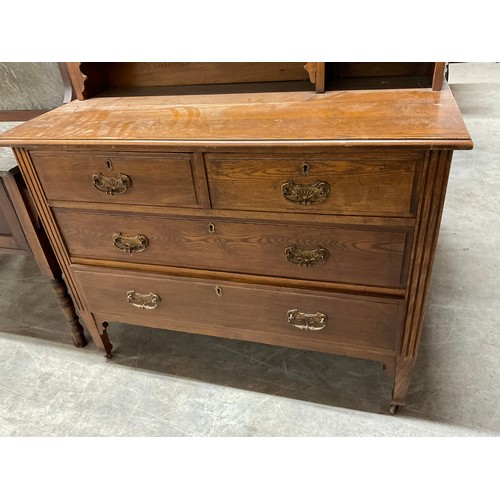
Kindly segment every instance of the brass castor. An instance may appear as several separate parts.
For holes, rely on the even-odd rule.
[[[399,406],[400,405],[396,405],[395,404],[391,405],[390,409],[390,413],[393,415],[394,415],[398,412]]]

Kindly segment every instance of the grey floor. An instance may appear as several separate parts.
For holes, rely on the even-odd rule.
[[[31,258],[0,254],[0,435],[11,436],[500,436],[500,299],[500,174],[500,64],[453,64],[450,69],[450,82],[475,143],[474,151],[455,153],[441,230],[421,348],[406,407],[395,418],[387,413],[391,384],[376,363],[323,354],[123,325],[111,325],[110,334],[116,356],[107,362],[91,342],[87,348],[76,350],[71,344],[64,319],[46,280],[41,276]]]

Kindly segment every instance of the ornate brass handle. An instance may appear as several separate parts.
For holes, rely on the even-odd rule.
[[[132,290],[127,292],[127,302],[138,308],[143,309],[155,309],[158,305],[161,299],[157,294],[150,292],[152,293],[143,294]]]
[[[130,254],[144,251],[148,247],[149,243],[148,238],[144,235],[140,234],[136,235],[125,235],[121,233],[113,233],[112,239],[114,246],[120,250]]]
[[[300,312],[296,309],[288,310],[287,314],[288,322],[297,328],[307,330],[322,330],[326,326],[328,318],[326,314],[319,312],[312,314],[304,313]]]
[[[131,187],[132,183],[131,179],[128,175],[120,173],[116,176],[106,176],[100,172],[92,175],[93,184],[96,189],[109,195],[114,195],[123,194]]]
[[[325,263],[329,257],[329,253],[328,249],[318,246],[317,248],[308,250],[299,248],[295,245],[285,248],[285,254],[288,261],[296,265],[303,267],[312,267],[319,266]]]
[[[288,201],[301,205],[317,204],[325,201],[330,193],[330,187],[327,182],[319,180],[311,185],[306,185],[296,184],[292,179],[281,185],[281,189],[284,196]]]

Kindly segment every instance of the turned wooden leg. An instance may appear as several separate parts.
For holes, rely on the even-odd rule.
[[[392,395],[391,408],[390,410],[392,414],[395,414],[400,406],[404,406],[405,404],[415,362],[415,357],[406,357],[397,356],[396,360],[393,391]]]
[[[83,328],[79,321],[73,302],[69,294],[65,283],[62,278],[51,279],[54,292],[61,308],[67,320],[70,324],[70,330],[73,342],[76,347],[83,347],[87,345],[87,341],[83,332]]]

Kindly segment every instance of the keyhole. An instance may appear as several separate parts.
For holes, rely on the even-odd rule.
[[[222,288],[220,286],[216,286],[215,288],[215,292],[218,297],[221,297],[223,292],[222,293]]]
[[[210,234],[214,234],[216,230],[215,225],[213,223],[209,223],[209,228],[208,230]]]
[[[109,170],[112,170],[113,168],[111,160],[107,159],[105,161],[106,165]]]
[[[310,167],[308,164],[309,163],[304,162],[302,165],[302,172],[304,176],[308,176],[309,175]]]

